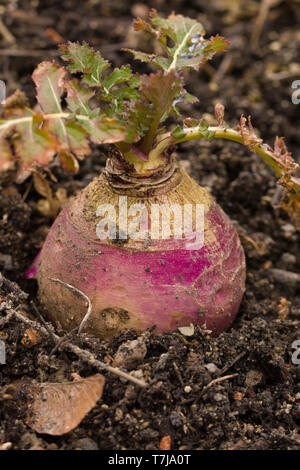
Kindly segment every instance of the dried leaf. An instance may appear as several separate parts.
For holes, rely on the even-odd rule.
[[[33,173],[33,180],[34,186],[37,192],[46,199],[46,201],[42,200],[38,201],[37,209],[44,215],[49,216],[49,215],[54,218],[56,217],[59,208],[59,204],[57,200],[53,197],[51,188],[46,178],[39,172],[34,170]]]
[[[219,126],[223,126],[224,122],[224,111],[225,109],[223,105],[219,103],[218,102],[215,106],[215,116],[217,120]]]
[[[53,435],[62,435],[67,433],[76,428],[87,414],[96,404],[102,395],[105,379],[102,375],[98,374],[93,376],[72,382],[58,383],[49,383],[33,384],[29,392],[33,397],[33,402],[30,406],[29,413],[25,423],[32,429],[39,433]]]
[[[34,170],[33,175],[33,180],[34,186],[36,190],[39,194],[47,199],[51,199],[52,197],[52,192],[49,184],[46,178],[40,173]]]
[[[296,229],[300,231],[300,193],[288,193],[285,199],[282,204],[282,208],[286,211],[293,222],[296,228]]]
[[[188,326],[179,327],[178,329],[183,336],[193,336],[195,332],[195,329],[193,324],[192,323]]]
[[[240,119],[240,125],[239,130],[240,134],[244,140],[244,144],[253,152],[255,152],[255,145],[259,145],[264,141],[261,139],[256,135],[251,122],[251,118],[252,117],[248,116],[248,120],[242,115]],[[248,128],[247,125],[247,120],[248,122]]]
[[[70,172],[77,174],[79,170],[79,164],[76,158],[71,153],[65,152],[60,152],[58,156],[59,159],[62,166],[65,170],[65,171]]]
[[[55,194],[55,197],[57,201],[58,201],[61,208],[63,208],[66,204],[68,201],[67,192],[65,188],[59,187],[61,188],[58,188]]]
[[[18,107],[23,108],[29,106],[29,101],[25,93],[21,90],[17,89],[13,94],[6,98],[4,105],[5,109],[10,109]]]

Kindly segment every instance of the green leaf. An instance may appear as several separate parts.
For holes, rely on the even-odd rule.
[[[139,89],[140,97],[136,102],[131,112],[131,120],[136,123],[142,135],[147,131],[146,142],[143,149],[146,154],[149,150],[162,124],[173,110],[175,110],[176,103],[179,98],[182,91],[182,87],[183,79],[173,70],[167,74],[160,71],[147,75],[141,76],[141,85]]]
[[[78,156],[82,156],[86,155],[90,153],[90,148],[88,142],[88,136],[86,130],[77,122],[71,121],[66,123],[67,138],[68,144],[68,149]]]
[[[139,51],[127,48],[123,48],[122,51],[128,52],[134,55],[134,58],[143,62],[149,63],[154,65],[163,70],[167,70],[170,64],[170,59],[166,58],[162,56],[157,56],[154,54],[149,54]]]
[[[99,51],[94,51],[93,48],[86,44],[68,42],[68,43],[60,46],[60,48],[64,53],[62,58],[70,63],[68,68],[71,73],[79,73],[83,74],[83,81],[90,86],[100,86],[102,81],[102,73],[110,66],[109,62],[102,57]]]
[[[73,113],[77,113],[88,116],[92,116],[95,111],[91,110],[89,103],[89,100],[94,96],[95,92],[89,88],[85,88],[81,86],[78,80],[74,79],[75,80],[66,80],[66,87],[67,95],[66,100],[69,110]]]
[[[42,62],[33,73],[33,79],[35,83],[37,91],[37,100],[43,113],[58,114],[62,113],[61,98],[65,90],[65,76],[66,72],[64,68],[61,68],[56,64],[49,62]],[[67,139],[68,139],[65,120],[59,117],[50,121],[47,124],[48,129],[55,137],[59,147],[63,146],[68,148]]]
[[[51,135],[45,130],[39,128],[39,120],[34,118],[31,111],[26,110],[25,115],[33,119],[17,124],[15,128],[17,135],[13,137],[14,150],[17,158],[21,160],[23,168],[27,169],[37,164],[40,165],[48,165],[54,157],[56,150],[56,146],[55,141]]]
[[[118,120],[114,118],[110,118],[104,115],[100,115],[99,117],[94,119],[81,122],[82,127],[86,130],[90,137],[93,142],[97,144],[112,143],[121,141],[125,141],[126,137],[126,130],[123,124],[118,122]]]
[[[139,87],[140,79],[138,75],[133,73],[129,65],[114,69],[112,73],[105,77],[103,81],[103,89],[107,94],[111,89],[117,85],[122,83],[127,82],[131,88],[135,88]]]
[[[152,10],[150,14],[150,24],[139,18],[134,22],[134,27],[136,31],[145,31],[151,34],[161,42],[166,53],[166,57],[152,54],[146,54],[142,52],[128,49],[124,49],[133,54],[136,59],[153,64],[162,69],[168,72],[173,69],[177,70],[181,70],[185,68],[193,68],[197,70],[205,62],[213,57],[216,52],[225,51],[228,46],[229,42],[220,36],[212,37],[209,40],[204,38],[205,31],[203,27],[200,23],[193,19],[179,15],[172,14],[166,19],[159,16],[155,10]],[[168,40],[173,42],[173,46],[168,46]]]
[[[180,139],[184,138],[186,134],[182,126],[178,126],[172,131],[171,135],[176,139]]]
[[[69,121],[64,119],[51,119],[53,120],[46,121],[44,125],[44,129],[52,135],[55,140],[56,144],[56,148],[58,152],[72,152],[78,156],[82,156],[90,153],[90,150],[88,142],[88,133],[81,124],[81,122],[72,120]]]
[[[209,125],[204,119],[202,120],[201,120],[199,124],[199,128],[202,134],[210,141],[214,138],[216,132],[209,130]]]
[[[126,118],[126,111],[128,107],[128,103],[139,98],[139,94],[137,90],[140,84],[140,76],[132,73],[130,66],[123,66],[123,67],[114,69],[112,73],[105,77],[100,94],[100,99],[110,103],[109,106],[104,107],[103,110],[109,117],[116,117],[120,120],[124,121]]]
[[[65,79],[66,72],[64,68],[62,68],[55,64],[50,62],[42,62],[35,70],[33,73],[33,80],[36,86],[37,96],[37,100],[43,113],[59,113],[62,111],[61,104],[61,97],[64,91]]]
[[[215,132],[210,130],[209,128],[209,124],[204,120],[198,121],[198,123],[195,119],[187,118],[183,121],[184,126],[179,126],[174,129],[171,134],[174,138],[179,140],[184,138],[187,134],[187,129],[192,128],[198,127],[202,135],[209,140],[213,139],[215,135]]]

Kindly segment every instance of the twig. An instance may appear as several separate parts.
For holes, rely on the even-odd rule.
[[[56,57],[61,57],[61,51],[54,49],[20,49],[8,48],[4,48],[0,50],[0,56],[24,57],[45,57],[49,56]],[[100,46],[102,52],[113,52],[120,49],[124,47],[124,43],[116,43],[114,44],[109,44]]]
[[[87,312],[82,320],[78,329],[78,334],[80,334],[81,333],[83,328],[90,317],[92,312],[92,305],[90,300],[88,296],[87,296],[81,291],[70,284],[68,284],[64,282],[59,279],[51,278],[47,278],[53,282],[57,283],[66,287],[73,292],[79,295],[86,300],[88,304],[88,308]]]
[[[220,372],[219,375],[222,376],[235,364],[243,357],[246,355],[246,351],[244,351],[241,353],[230,362],[229,365],[225,366]]]
[[[232,64],[232,57],[230,54],[226,54],[222,60],[222,61],[218,69],[215,74],[212,78],[211,83],[218,85],[221,83],[225,75],[226,75],[230,68]]]
[[[26,200],[32,186],[32,179],[31,179],[28,185],[22,198],[22,202],[26,202],[24,201]]]
[[[48,335],[52,338],[53,342],[56,343],[56,340],[54,332],[51,329],[46,322],[37,308],[34,302],[32,300],[31,304],[32,303],[33,308],[35,311],[39,319],[47,331]]]
[[[281,0],[263,0],[260,5],[259,13],[258,14],[255,20],[255,21],[252,33],[250,40],[251,46],[252,51],[254,51],[258,44],[263,28],[265,22],[268,16],[269,11],[272,7],[277,5],[275,4],[279,4]]]
[[[87,363],[101,371],[106,370],[120,377],[132,382],[137,385],[144,388],[147,387],[147,383],[132,376],[122,371],[117,368],[112,367],[96,359],[93,354],[88,351],[82,349],[72,343],[69,341],[60,346],[64,349],[77,355],[81,359]],[[35,329],[45,336],[48,336],[48,332],[46,328],[35,321],[29,319],[16,310],[11,309],[15,317],[32,328]],[[62,338],[54,333],[53,332],[53,337],[56,343],[60,341]]]
[[[232,374],[230,375],[223,375],[222,377],[218,377],[207,384],[203,389],[205,391],[209,388],[218,383],[223,382],[224,382],[224,380],[232,379],[233,378],[240,374]]]
[[[14,292],[18,297],[21,300],[25,300],[28,298],[28,294],[21,290],[20,288],[15,282],[11,281],[8,279],[0,272],[0,287],[3,285],[9,289],[9,290]]]
[[[210,388],[212,386],[216,384],[232,378],[238,376],[238,373],[234,373],[234,374],[224,376],[214,379],[205,386],[202,391],[203,392]]]
[[[16,41],[16,39],[8,29],[0,17],[0,33],[6,42],[6,43],[11,44],[15,43]]]
[[[234,373],[234,374],[218,377],[214,379],[205,386],[203,388],[200,393],[200,394],[197,399],[198,402],[199,400],[207,390],[217,383],[220,383],[226,380],[228,380],[237,376],[238,376],[238,373]]]
[[[178,378],[178,379],[182,386],[184,386],[184,382],[181,375],[180,371],[175,361],[172,362],[173,366],[173,367]]]
[[[56,342],[56,343],[54,347],[51,351],[49,355],[50,358],[57,350],[61,348],[61,347],[65,342],[69,341],[72,336],[73,333],[78,332],[78,327],[75,328],[68,332],[62,337],[60,337],[60,340]]]
[[[7,313],[5,317],[0,319],[0,328],[2,328],[5,324],[9,322],[10,320],[14,315],[14,311],[9,311],[9,313]]]

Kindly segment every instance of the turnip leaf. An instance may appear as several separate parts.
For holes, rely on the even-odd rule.
[[[69,62],[68,70],[72,73],[82,73],[84,78],[85,83],[91,86],[100,86],[102,82],[102,74],[110,65],[108,61],[103,58],[99,51],[94,51],[90,46],[85,43],[82,44],[69,42],[68,43],[60,46],[61,51],[64,52],[63,59]]]
[[[193,68],[197,70],[205,62],[213,57],[216,52],[222,52],[227,49],[229,42],[220,36],[212,37],[209,39],[204,38],[205,31],[202,25],[195,20],[172,13],[166,20],[157,14],[156,10],[152,10],[150,14],[150,24],[140,18],[134,21],[134,29],[137,31],[145,31],[151,34],[160,41],[167,56],[163,56],[152,54],[148,54],[130,49],[123,49],[132,53],[136,59],[153,64],[167,72],[171,70],[181,70],[185,68]],[[170,41],[173,45],[168,45]]]
[[[39,120],[35,119],[30,109],[25,111],[25,116],[33,118],[30,120],[18,123],[15,127],[16,135],[13,140],[15,154],[22,162],[23,168],[28,168],[32,166],[32,164],[45,165],[49,164],[55,155],[56,147],[54,138],[46,131],[40,128],[39,127]]]
[[[51,62],[42,62],[35,70],[32,77],[36,87],[36,92],[37,100],[43,113],[59,113],[62,111],[61,104],[61,97],[64,91],[64,82],[66,73],[65,69]]]

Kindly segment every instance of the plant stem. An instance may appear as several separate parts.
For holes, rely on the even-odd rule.
[[[16,125],[19,124],[32,121],[34,116],[27,116],[25,117],[13,119],[9,119],[1,122],[1,119],[0,122],[0,131],[4,130],[5,129]],[[73,116],[75,116],[71,113],[55,113],[51,114],[43,114],[43,120],[47,120],[58,119],[64,118],[67,119]],[[90,120],[89,116],[83,115],[75,115],[76,119],[81,120]]]
[[[149,160],[157,158],[157,156],[166,150],[169,146],[192,140],[207,138],[200,126],[195,126],[197,127],[183,129],[184,136],[177,138],[173,137],[170,132],[163,134],[160,140],[149,154]],[[284,171],[279,163],[272,154],[272,149],[265,144],[255,144],[253,147],[256,153],[258,154],[272,167],[279,177],[281,177],[285,175]],[[230,140],[247,146],[247,145],[242,135],[234,129],[215,126],[210,126],[206,131],[214,132],[214,138],[220,138]],[[291,178],[290,181],[293,187],[298,192],[300,192],[300,185],[294,181],[297,178]]]

